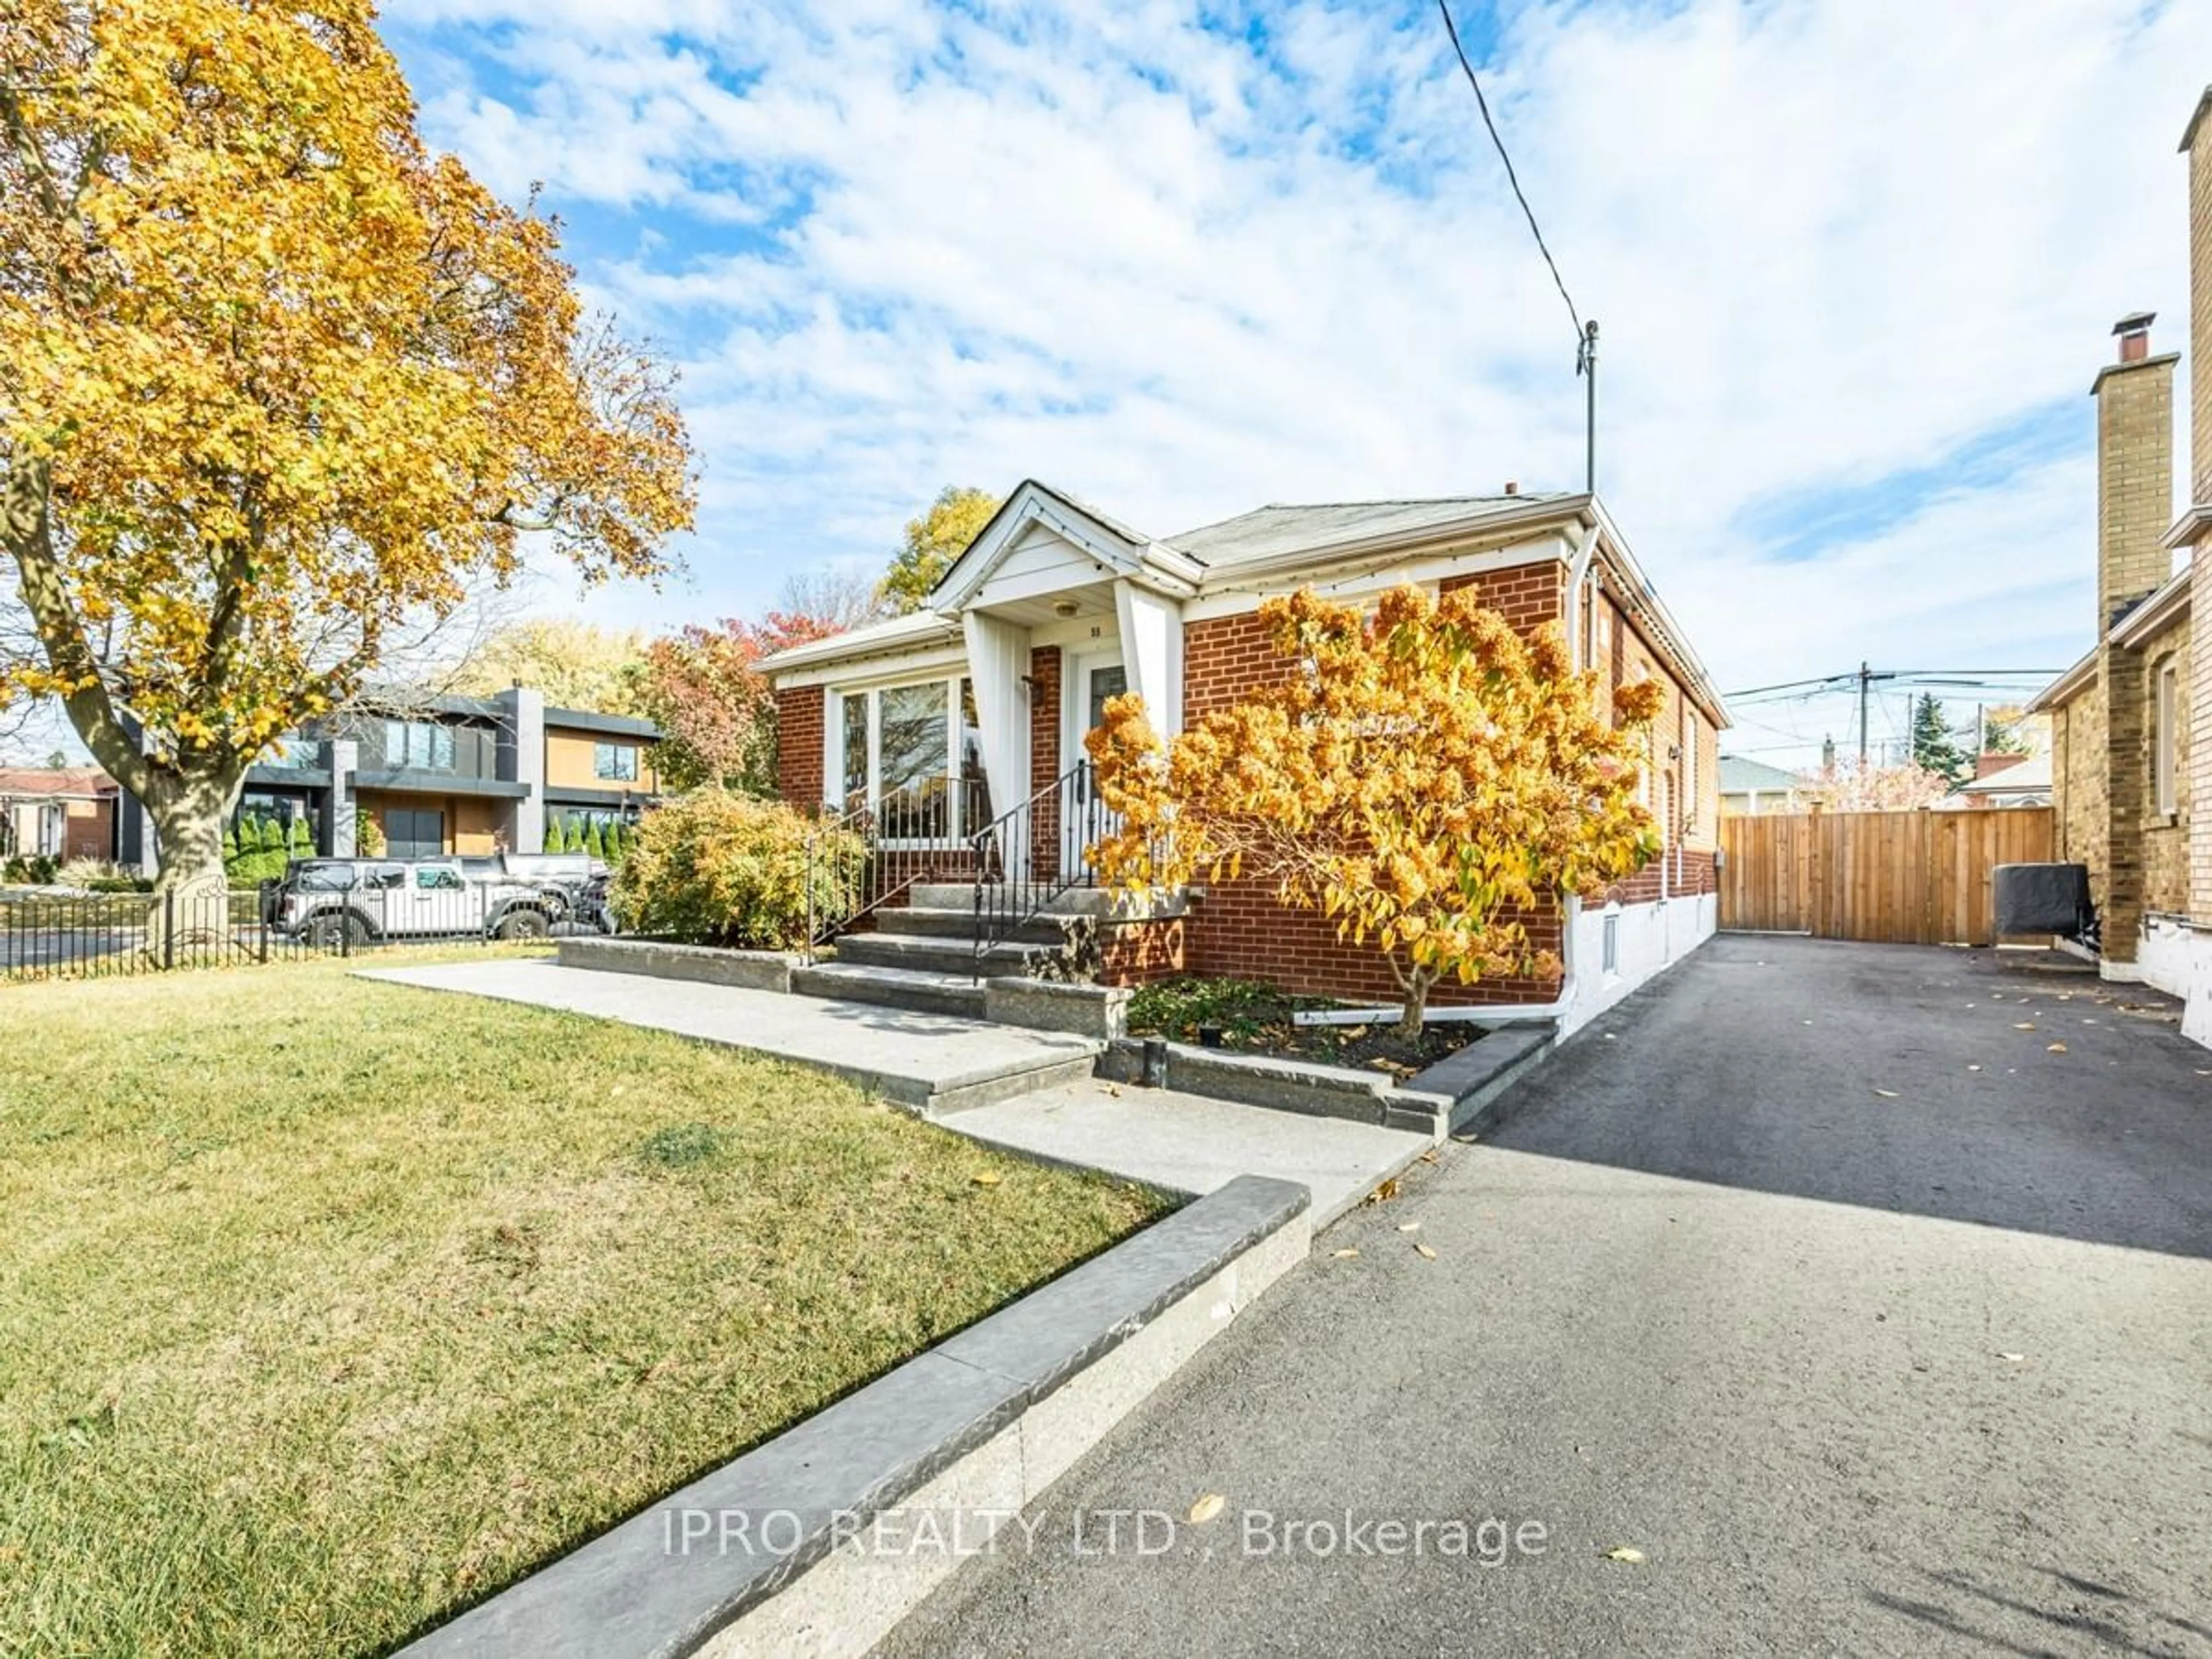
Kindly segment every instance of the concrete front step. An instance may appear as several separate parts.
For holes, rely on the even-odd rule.
[[[975,905],[975,889],[971,884],[947,884],[921,883],[909,890],[909,902],[915,907],[926,909],[965,910],[972,914]],[[1052,915],[1106,916],[1114,907],[1114,896],[1101,888],[1075,887],[1058,895],[1038,907]]]
[[[963,939],[917,938],[882,933],[845,934],[836,940],[836,960],[843,963],[917,970],[946,975],[976,977],[979,959],[972,941]],[[1009,943],[994,945],[981,956],[981,966],[982,976],[1022,974],[1031,962],[1050,956],[1055,947],[1040,944]]]
[[[972,945],[978,921],[972,908],[952,909],[915,907],[889,907],[874,913],[875,931],[881,934],[952,940]],[[1008,942],[1056,946],[1065,942],[1060,925],[1047,916],[1024,922],[1007,933]]]
[[[792,990],[803,995],[830,1000],[862,1002],[977,1019],[984,1018],[986,994],[982,984],[964,971],[957,974],[865,964],[842,959],[793,969]]]

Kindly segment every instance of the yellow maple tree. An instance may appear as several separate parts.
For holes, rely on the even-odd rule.
[[[1102,799],[1119,823],[1089,854],[1104,882],[1133,890],[1251,878],[1272,883],[1279,902],[1332,917],[1340,939],[1379,950],[1404,994],[1401,1030],[1419,1033],[1431,989],[1441,978],[1559,977],[1557,957],[1533,948],[1527,922],[1552,902],[1634,872],[1657,853],[1656,825],[1638,799],[1642,737],[1662,701],[1657,681],[1620,686],[1608,718],[1598,709],[1595,674],[1574,672],[1556,626],[1526,638],[1465,590],[1440,598],[1408,584],[1385,593],[1371,613],[1330,602],[1308,590],[1267,602],[1260,611],[1285,672],[1238,702],[1209,711],[1164,745],[1135,696],[1109,700],[1103,725],[1087,737]]]
[[[665,368],[580,310],[553,222],[499,203],[456,161],[422,144],[410,93],[364,0],[9,1],[0,10],[0,544],[18,576],[19,629],[0,633],[0,697],[57,696],[95,758],[145,804],[161,842],[165,886],[184,892],[221,884],[219,836],[250,763],[283,731],[351,697],[374,672],[396,629],[453,611],[472,589],[509,579],[533,533],[591,580],[660,569],[664,539],[693,515],[688,441]]]
[[[901,548],[879,586],[883,602],[901,614],[919,611],[952,564],[990,521],[1002,504],[1000,498],[979,488],[947,485],[924,512],[905,524]]]

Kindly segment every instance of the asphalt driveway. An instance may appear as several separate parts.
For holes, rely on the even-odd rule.
[[[2167,1006],[2041,957],[1723,937],[1583,1033],[1519,1088],[1513,1118],[1485,1145],[1449,1148],[1395,1200],[1356,1211],[1286,1282],[1060,1481],[1020,1538],[969,1564],[880,1649],[884,1654],[2212,1654],[2212,1054],[2180,1039]],[[1210,1522],[1188,1518],[1205,1494],[1224,1500]]]

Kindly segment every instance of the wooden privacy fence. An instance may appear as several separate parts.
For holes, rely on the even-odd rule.
[[[1914,944],[1993,944],[1990,872],[1998,864],[2047,861],[2052,857],[2053,814],[2050,808],[1825,813],[1729,817],[1722,819],[1719,925],[1724,929],[1805,932],[1824,938]]]

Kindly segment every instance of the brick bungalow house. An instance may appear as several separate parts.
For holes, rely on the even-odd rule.
[[[115,858],[118,787],[97,766],[59,768],[0,768],[0,858],[44,856],[61,861],[84,859],[107,860]]]
[[[1553,1003],[1568,1027],[1583,1021],[1710,936],[1717,921],[1717,736],[1728,716],[1706,674],[1598,500],[1587,495],[1525,495],[1312,506],[1273,505],[1162,539],[1146,536],[1042,483],[1024,482],[947,573],[923,611],[782,652],[764,663],[779,699],[781,794],[806,809],[868,810],[871,830],[913,876],[939,883],[933,927],[893,915],[902,932],[941,939],[848,939],[840,953],[950,969],[946,943],[969,907],[952,884],[973,884],[972,838],[1013,811],[1038,906],[1086,884],[1082,819],[1096,811],[1081,741],[1109,696],[1135,691],[1164,735],[1283,672],[1255,614],[1264,599],[1308,586],[1354,601],[1408,580],[1447,591],[1472,586],[1522,629],[1559,622],[1580,661],[1597,665],[1604,687],[1655,676],[1668,688],[1644,786],[1667,850],[1633,881],[1542,920],[1531,930],[1569,962],[1567,986],[1529,981],[1437,986],[1433,1003]],[[1260,882],[1217,883],[1151,921],[1108,924],[1101,978],[1126,984],[1178,971],[1270,980],[1294,989],[1383,1005],[1398,1000],[1387,965],[1372,951],[1340,944],[1323,917],[1283,909]]]
[[[2212,532],[2212,88],[2208,88],[2189,123],[2180,149],[2190,158],[2192,504],[2174,518],[2173,388],[2178,354],[2150,351],[2150,313],[2133,313],[2118,323],[2118,357],[2097,375],[2099,490],[2097,605],[2093,647],[2028,706],[2050,716],[2057,858],[2086,866],[2100,920],[2101,974],[2110,980],[2142,981],[2190,1000],[2185,1030],[2201,1041],[2212,1040],[2212,814],[2191,814],[2192,800],[2212,799],[2212,727],[2191,720],[2191,709],[2212,706],[2212,653],[2191,649],[2199,590],[2212,609],[2212,556],[2192,556]]]

